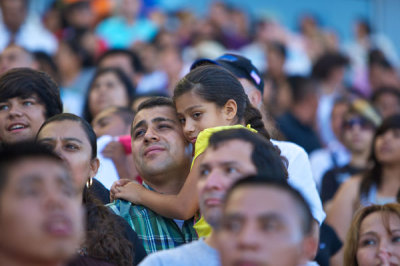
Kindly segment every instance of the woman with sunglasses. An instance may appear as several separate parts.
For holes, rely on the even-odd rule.
[[[381,122],[378,114],[374,112],[373,107],[363,100],[360,99],[355,101],[350,105],[350,109],[344,114],[340,132],[341,133],[337,135],[350,154],[350,161],[346,165],[335,167],[325,173],[322,179],[321,192],[321,199],[324,205],[325,210],[327,211],[332,200],[340,185],[350,178],[360,174],[367,168],[368,162],[368,158],[370,154],[372,141],[376,128],[379,124]],[[357,108],[360,104],[364,104],[365,108]]]
[[[326,222],[334,228],[339,237],[343,241],[350,226],[353,215],[360,207],[364,207],[373,204],[378,204],[380,205],[388,203],[396,202],[396,196],[400,188],[400,115],[396,115],[386,118],[377,129],[373,138],[368,170],[361,175],[348,180],[340,187],[333,200],[331,208],[328,210]]]

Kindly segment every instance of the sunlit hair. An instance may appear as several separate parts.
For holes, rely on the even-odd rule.
[[[389,219],[389,214],[395,214],[400,220],[400,204],[394,203],[382,205],[372,205],[361,209],[357,212],[353,218],[351,225],[347,234],[346,241],[344,247],[344,266],[358,266],[357,258],[356,257],[358,249],[358,245],[360,237],[360,229],[362,223],[366,217],[373,213],[378,212],[382,215],[382,222],[387,231],[390,232]]]

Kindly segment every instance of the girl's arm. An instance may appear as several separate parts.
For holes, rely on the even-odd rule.
[[[123,186],[117,186],[115,189],[114,198],[121,198],[136,204],[144,205],[159,214],[168,218],[186,220],[194,216],[198,209],[197,186],[198,167],[199,167],[201,161],[202,155],[199,155],[194,162],[193,166],[185,182],[180,191],[177,195],[166,195],[151,191],[134,182],[130,182]]]

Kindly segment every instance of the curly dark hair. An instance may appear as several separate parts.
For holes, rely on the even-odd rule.
[[[87,219],[86,224],[86,240],[83,248],[86,254],[90,257],[109,262],[115,265],[122,266],[131,266],[133,263],[132,244],[126,239],[122,230],[122,226],[108,208],[100,203],[85,187],[83,194],[83,203],[86,208]]]

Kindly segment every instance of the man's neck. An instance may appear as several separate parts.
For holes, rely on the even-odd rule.
[[[153,176],[150,178],[142,177],[145,183],[146,184],[156,191],[163,194],[167,194],[174,195],[178,194],[182,187],[185,181],[187,176],[186,174],[179,173],[166,173],[168,174],[163,174],[155,176]]]

